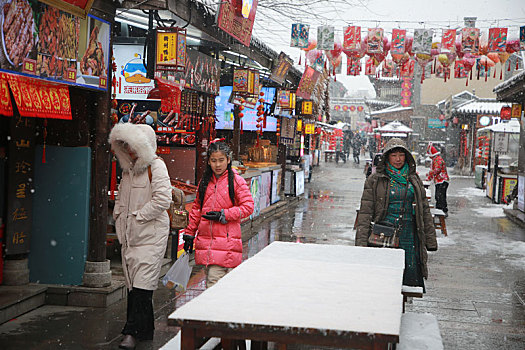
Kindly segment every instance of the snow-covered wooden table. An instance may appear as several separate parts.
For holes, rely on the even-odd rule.
[[[399,249],[388,249],[346,246],[274,242],[232,271],[212,287],[170,315],[169,322],[182,327],[182,350],[194,350],[196,337],[219,337],[227,339],[249,339],[261,341],[273,341],[282,344],[294,343],[347,348],[374,349],[386,349],[399,341],[403,298],[401,293],[404,264],[404,251]]]

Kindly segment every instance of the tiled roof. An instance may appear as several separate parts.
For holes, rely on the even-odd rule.
[[[454,111],[461,113],[477,113],[498,114],[501,110],[501,108],[507,106],[511,106],[511,103],[499,102],[495,101],[472,101],[469,103],[467,103],[458,108],[455,108]]]

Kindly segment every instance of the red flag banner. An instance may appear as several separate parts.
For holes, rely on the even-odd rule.
[[[13,109],[10,96],[8,82],[6,75],[8,75],[5,73],[1,73],[0,76],[0,114],[6,116],[13,116]]]
[[[343,47],[344,50],[359,50],[360,48],[361,36],[361,27],[357,26],[349,26],[344,28],[344,32]]]
[[[310,99],[312,93],[319,77],[320,73],[311,67],[309,65],[305,70],[302,77],[297,90],[296,96],[304,99]]]
[[[40,80],[17,75],[3,74],[8,82],[16,104],[18,108],[20,115],[26,117],[33,117],[72,120],[71,108],[68,88],[63,85],[54,84]]]
[[[393,29],[392,35],[391,54],[403,54],[405,53],[406,31],[407,30],[397,29]]]
[[[441,53],[445,53],[454,52],[455,50],[456,29],[449,29],[445,30],[445,28],[443,31],[441,43]]]
[[[489,31],[488,52],[505,52],[506,48],[507,34],[508,28],[490,28]]]

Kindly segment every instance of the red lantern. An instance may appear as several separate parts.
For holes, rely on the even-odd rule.
[[[238,114],[239,118],[243,118],[244,116],[244,115],[242,112]]]
[[[500,115],[501,119],[506,120],[510,120],[512,113],[512,108],[507,106],[508,107],[502,107],[500,113]]]
[[[453,124],[458,124],[458,118],[457,117],[453,117]]]
[[[260,96],[264,96],[264,92],[260,92]]]
[[[239,110],[242,110],[240,111],[244,110],[245,107],[241,105],[240,107],[239,105]]]

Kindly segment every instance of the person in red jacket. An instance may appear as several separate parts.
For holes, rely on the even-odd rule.
[[[432,160],[431,169],[427,175],[427,181],[434,181],[435,185],[435,192],[436,208],[442,210],[445,214],[446,217],[448,217],[448,211],[446,195],[449,183],[449,177],[447,171],[445,162],[441,156],[439,151],[430,143],[427,149],[427,154]]]
[[[231,270],[242,262],[241,219],[250,216],[254,209],[254,202],[246,181],[231,167],[231,151],[226,143],[219,141],[212,142],[207,151],[208,164],[199,185],[196,199],[191,210],[188,225],[183,236],[184,242],[184,250],[191,253],[193,249],[193,243],[195,236],[195,262],[199,265],[206,265],[206,287],[210,287]]]

